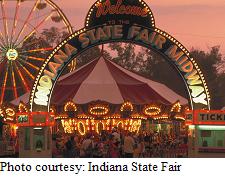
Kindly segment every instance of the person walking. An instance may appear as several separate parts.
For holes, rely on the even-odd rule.
[[[81,145],[80,153],[80,157],[89,158],[93,156],[93,154],[92,156],[94,146],[93,143],[91,136],[91,135],[89,132],[86,137],[86,139],[84,139]]]
[[[125,158],[133,158],[133,157],[135,142],[132,136],[132,133],[131,132],[127,132],[129,133],[125,136],[124,140],[124,144],[123,148],[124,150],[124,154]]]

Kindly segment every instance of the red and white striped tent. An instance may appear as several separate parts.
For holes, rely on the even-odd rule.
[[[99,100],[114,104],[120,104],[125,101],[129,101],[134,104],[143,105],[141,104],[155,103],[170,104],[175,103],[178,99],[181,105],[184,105],[188,103],[187,99],[177,94],[172,90],[163,84],[150,80],[129,71],[123,68],[111,61],[101,57],[92,61],[75,71],[67,74],[61,77],[58,81],[55,87],[53,92],[51,104],[58,105],[62,105],[69,101],[73,101],[77,104],[85,104],[94,101]],[[28,103],[29,97],[29,93],[24,95],[11,102],[12,104],[17,105],[21,102]]]

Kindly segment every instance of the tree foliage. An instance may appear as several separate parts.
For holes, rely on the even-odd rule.
[[[174,68],[174,67],[169,64],[162,56],[149,49],[137,46],[133,44],[113,43],[109,45],[109,48],[114,51],[118,51],[116,57],[112,56],[111,59],[112,60],[123,67],[131,71],[150,79],[164,84],[179,94],[185,97],[186,97],[185,88],[181,78],[177,73]]]
[[[223,63],[224,59],[219,51],[219,46],[215,46],[214,48],[213,46],[209,52],[193,49],[192,48],[191,53],[194,58],[197,62],[204,75],[206,82],[208,86],[211,97],[211,101],[212,109],[221,109],[224,105],[225,107],[225,93],[224,95],[225,80],[224,73],[220,73],[222,68],[220,66],[225,64]]]
[[[131,44],[113,43],[108,46],[113,51],[108,54],[115,54],[115,50],[117,54],[116,56],[111,56],[111,60],[115,61],[116,63],[129,70],[137,73],[152,80],[162,83],[166,85],[177,93],[187,98],[186,89],[185,85],[183,81],[178,72],[174,67],[170,64],[160,55],[151,50],[144,48]],[[205,77],[211,96],[211,109],[221,109],[225,104],[225,96],[224,92],[225,84],[225,73],[223,73],[223,67],[225,59],[219,51],[219,47],[217,46],[211,48],[209,52],[198,50],[193,48],[191,51],[191,55],[197,62]]]

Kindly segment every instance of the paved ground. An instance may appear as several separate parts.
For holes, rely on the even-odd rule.
[[[194,157],[197,158],[225,158],[225,153],[199,153]]]

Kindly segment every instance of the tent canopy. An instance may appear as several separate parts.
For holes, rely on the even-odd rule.
[[[164,85],[139,76],[123,68],[109,60],[102,57],[94,60],[78,70],[68,74],[64,76],[58,81],[53,93],[52,104],[62,104],[69,100],[71,100],[78,104],[83,104],[88,103],[92,101],[99,100],[105,101],[114,104],[120,104],[125,101],[129,101],[135,104],[145,104],[155,102],[166,104],[170,104],[175,102],[179,99],[182,104],[187,104],[187,100],[180,96]]]
[[[101,57],[90,62],[77,70],[63,76],[59,79],[55,87],[53,92],[51,104],[58,105],[62,105],[69,101],[73,101],[78,104],[83,104],[88,103],[92,101],[100,100],[108,102],[114,104],[120,104],[125,101],[129,101],[135,104],[161,103],[166,104],[170,104],[175,103],[178,99],[183,106],[189,102],[184,98],[173,91],[163,84],[150,80],[129,71],[116,64],[113,62],[102,57]],[[19,105],[20,102],[28,103],[30,93],[26,93],[26,94],[10,102],[15,105]]]
[[[54,89],[52,97],[51,104],[58,105],[62,105],[69,101],[74,101],[74,103],[81,104],[90,103],[88,102],[99,100],[105,101],[114,104],[120,104],[125,101],[129,101],[135,104],[146,104],[155,102],[160,103],[166,104],[170,104],[175,103],[178,99],[183,106],[188,103],[187,99],[177,94],[166,86],[157,82],[150,80],[131,72],[125,69],[111,61],[100,57],[90,62],[77,70],[76,70],[61,77],[58,81]],[[22,101],[27,104],[29,99],[29,94],[25,94],[10,103],[17,105]]]

